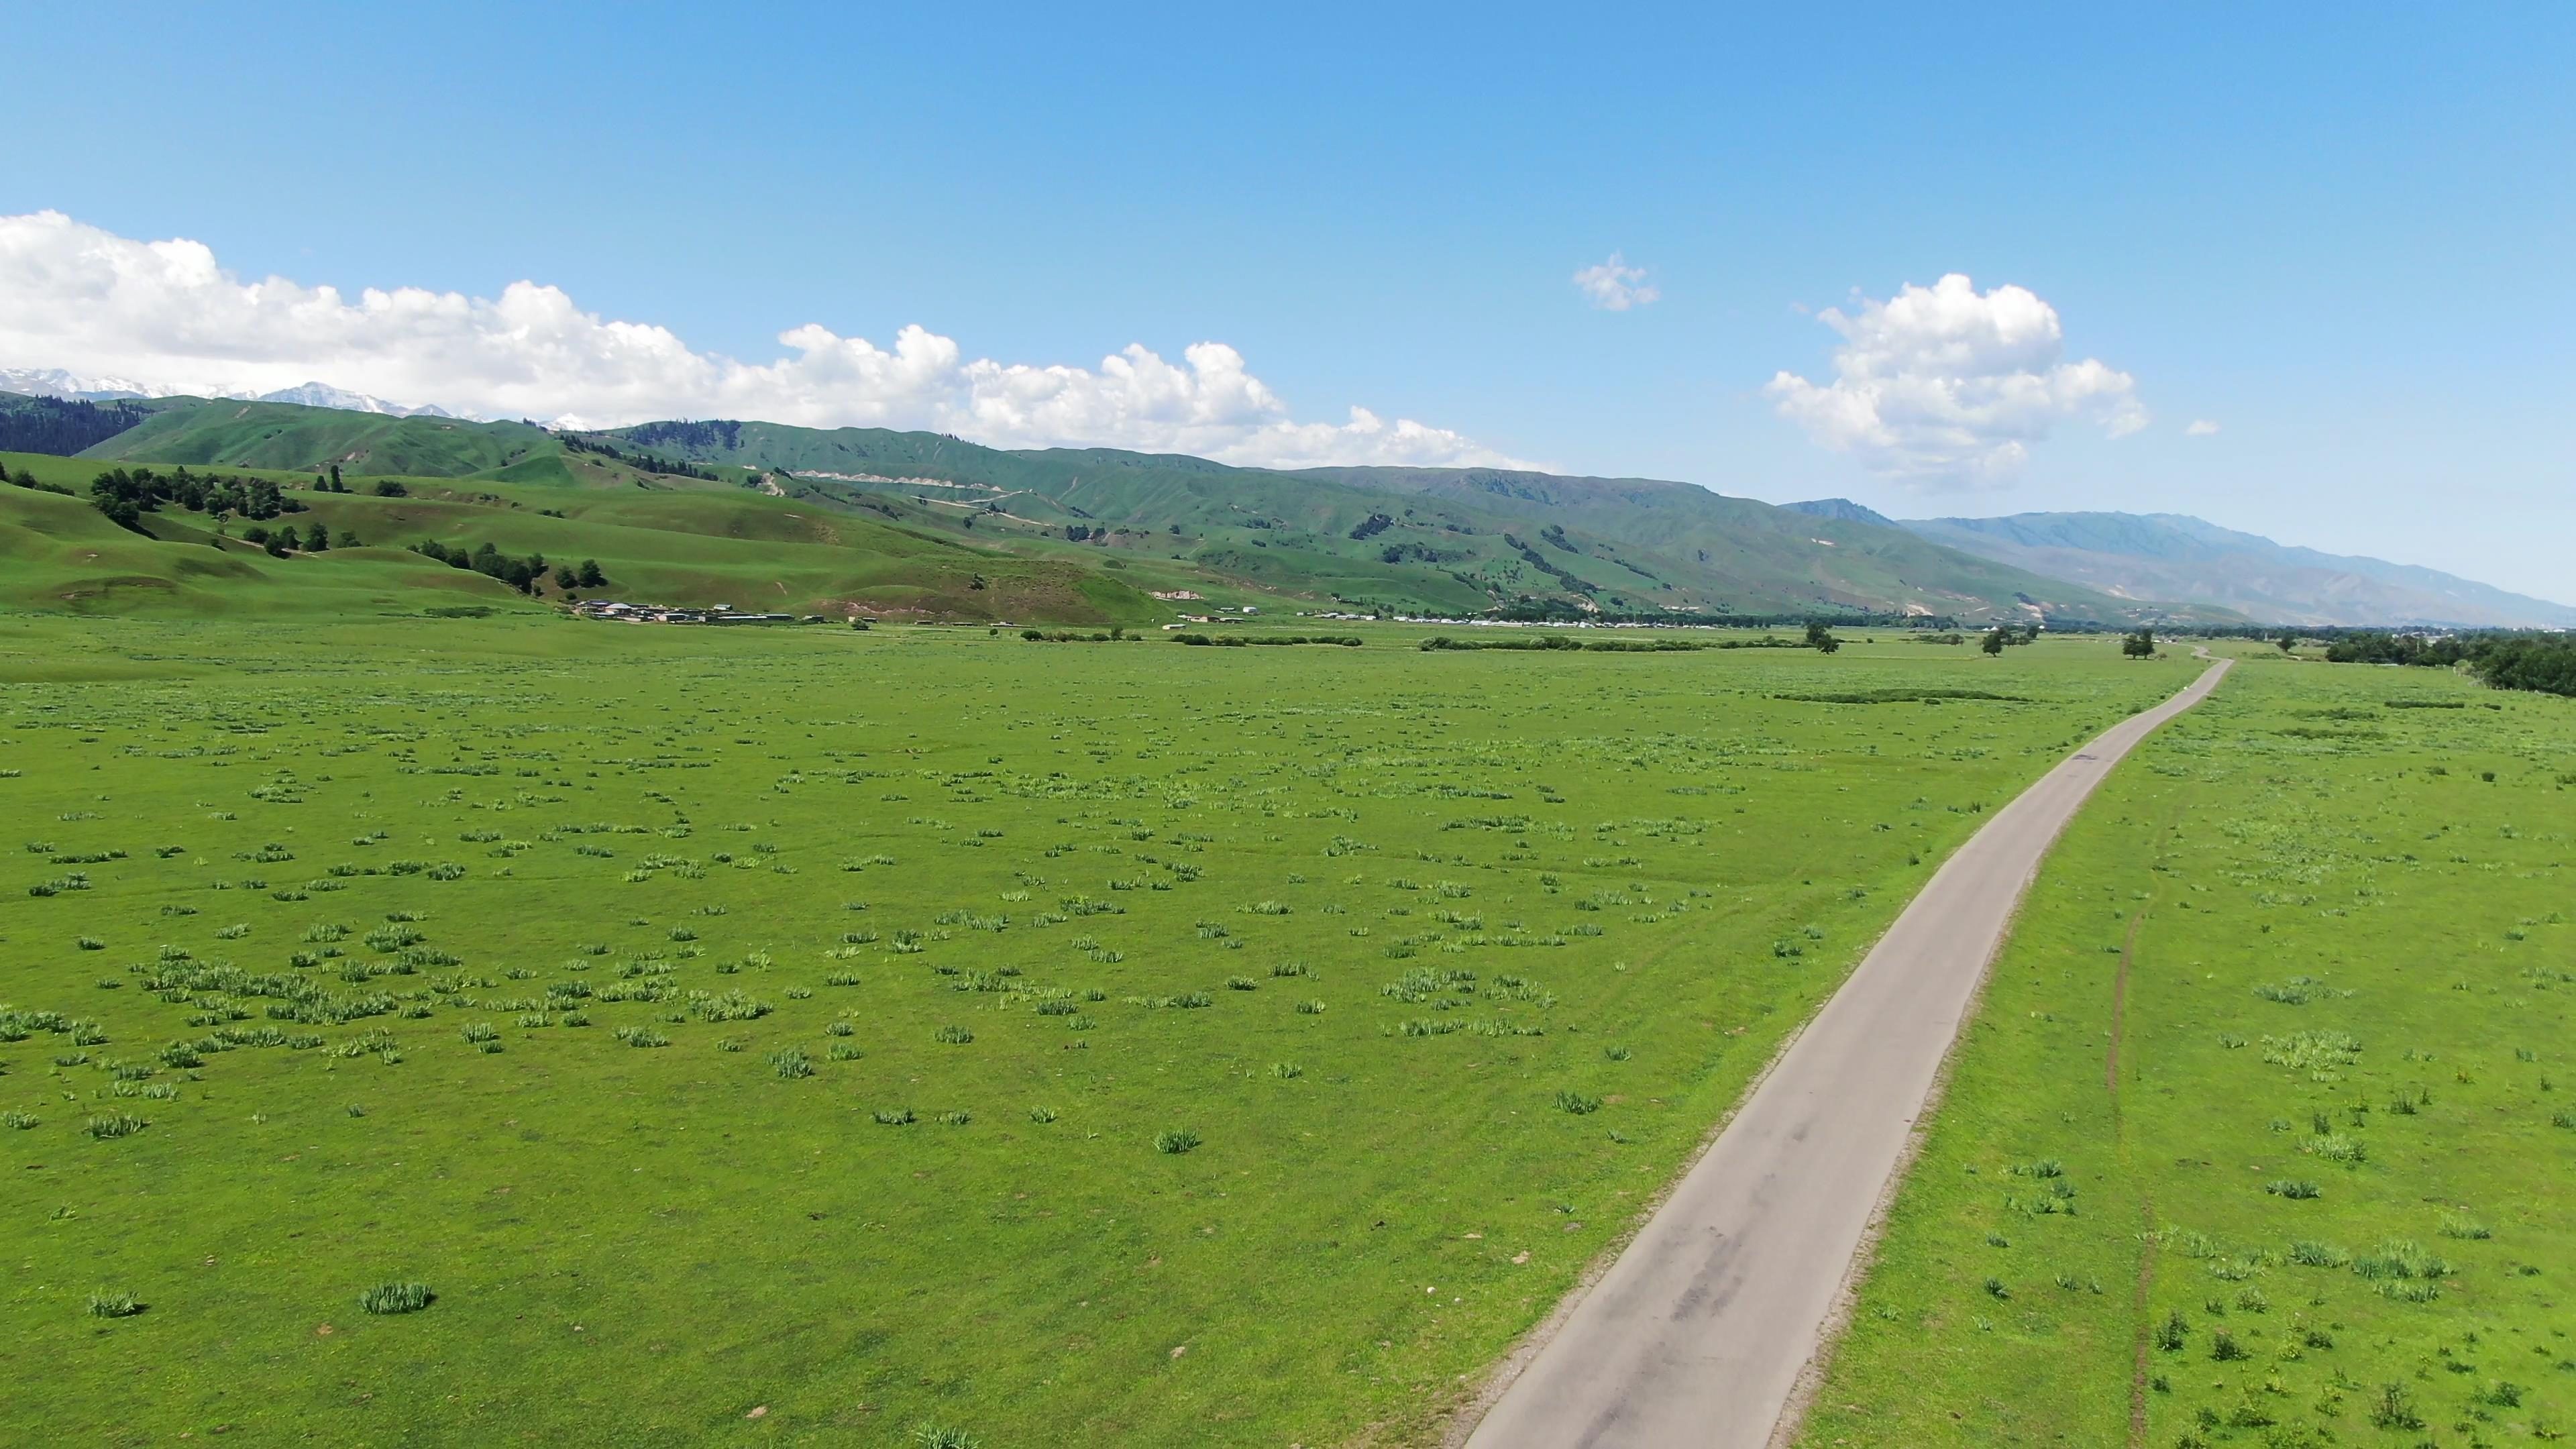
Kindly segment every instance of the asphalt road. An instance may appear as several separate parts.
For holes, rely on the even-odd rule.
[[[1503,1392],[1468,1439],[1469,1449],[1635,1448],[1758,1449],[1769,1441],[1818,1340],[1876,1207],[2019,900],[2055,838],[2096,785],[2140,738],[2207,695],[2230,665],[2222,660],[2167,702],[2120,723],[2052,769],[1993,817],[1935,873],[1873,950],[1788,1049],[1735,1118],[1622,1255]]]

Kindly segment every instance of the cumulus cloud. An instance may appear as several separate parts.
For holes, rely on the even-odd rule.
[[[1299,422],[1230,345],[1195,343],[1176,362],[1133,344],[1088,368],[967,358],[956,340],[911,324],[884,346],[811,323],[780,333],[781,356],[753,363],[695,350],[666,327],[603,319],[556,287],[519,280],[491,298],[413,288],[367,289],[353,296],[275,276],[248,282],[223,268],[210,248],[192,240],[134,241],[50,211],[0,218],[0,365],[128,376],[172,392],[253,396],[323,378],[336,387],[486,416],[532,417],[597,428],[673,416],[734,416],[813,426],[866,425],[946,431],[998,446],[1108,446],[1189,453],[1245,464],[1511,465],[1516,462],[1453,431],[1351,407],[1347,422]]]
[[[2220,424],[2211,420],[2201,419],[2190,422],[2184,430],[2187,436],[2197,437],[2215,435],[2221,431]]]
[[[2024,287],[2005,285],[1980,294],[1965,275],[1949,274],[1930,288],[1909,284],[1887,301],[1863,298],[1852,314],[1829,308],[1819,318],[1845,339],[1833,354],[1834,380],[1821,385],[1783,370],[1764,389],[1782,415],[1799,424],[1822,446],[1851,453],[1871,471],[1904,482],[1933,486],[1992,485],[2009,482],[2056,423],[2073,418],[2098,422],[2113,438],[2133,433],[2148,422],[2131,376],[2094,359],[2064,362],[2062,329],[2057,311]]]
[[[1660,290],[1648,283],[1646,269],[1626,264],[1620,253],[1614,251],[1605,262],[1576,270],[1572,278],[1574,286],[1599,310],[1623,311],[1660,300]]]

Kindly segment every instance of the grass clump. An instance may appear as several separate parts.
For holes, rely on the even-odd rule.
[[[1191,1152],[1203,1144],[1198,1132],[1188,1129],[1176,1129],[1159,1132],[1153,1141],[1158,1152],[1169,1155],[1181,1155]]]
[[[422,1311],[434,1301],[436,1295],[426,1285],[415,1282],[389,1282],[364,1290],[358,1300],[363,1311],[371,1315],[384,1316],[402,1315]]]
[[[131,1292],[101,1290],[90,1294],[87,1300],[87,1311],[91,1316],[112,1319],[135,1316],[143,1312],[145,1307]]]

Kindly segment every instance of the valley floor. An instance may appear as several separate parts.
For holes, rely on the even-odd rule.
[[[2044,869],[1994,976],[1800,1442],[1806,1445],[2497,1445],[2576,1433],[2576,1234],[2561,1204],[2576,1173],[2575,939],[2567,865],[2576,812],[2576,715],[2565,700],[2484,690],[2446,673],[2289,663],[2250,652],[2215,697],[2146,743],[2086,809]]]
[[[337,1442],[904,1442],[925,1427],[1002,1444],[1432,1442],[1480,1374],[1617,1237],[1945,854],[2068,747],[2192,678],[2191,660],[2121,661],[2113,639],[2052,640],[2005,653],[1858,637],[1841,652],[1423,652],[1413,632],[1363,626],[1364,648],[1197,649],[1156,642],[1031,642],[979,629],[620,631],[551,618],[133,622],[0,615],[0,800],[22,837],[0,868],[0,1150],[14,1282],[0,1305],[0,1420],[29,1441],[133,1443],[227,1430]],[[2526,1229],[2485,1201],[2502,1252]]]

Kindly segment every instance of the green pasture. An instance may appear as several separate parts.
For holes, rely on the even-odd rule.
[[[1801,1441],[1805,1445],[2506,1445],[2576,1433],[2576,1061],[2576,888],[2567,871],[2576,807],[2576,716],[2568,700],[2493,692],[2441,671],[2298,663],[2253,649],[2213,698],[2141,746],[2079,817],[2044,868],[1992,980]]]
[[[1795,1023],[1833,986],[1946,851],[2070,745],[2191,678],[2190,660],[2123,662],[2109,637],[1980,653],[1856,635],[1843,651],[1424,653],[1416,631],[1362,627],[1363,648],[1220,649],[1150,642],[1031,642],[982,628],[717,630],[580,624],[539,612],[475,618],[0,618],[0,1003],[0,1206],[15,1281],[0,1306],[0,1420],[27,1442],[166,1442],[184,1434],[345,1443],[910,1443],[921,1429],[1014,1443],[1428,1443],[1483,1369],[1618,1239]],[[2533,1254],[2513,1202],[2478,1201],[2498,1237],[2448,1255]],[[2549,1069],[2474,1058],[2481,1087]],[[2518,774],[2477,799],[2540,800]],[[2481,838],[2481,861],[2540,847]]]

